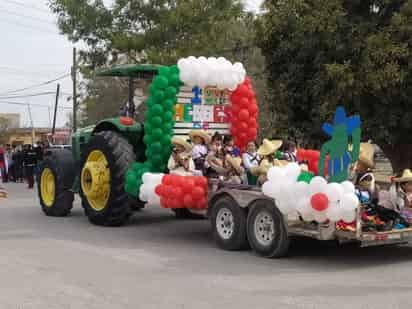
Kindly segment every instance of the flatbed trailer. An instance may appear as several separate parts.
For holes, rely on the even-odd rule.
[[[342,244],[350,242],[357,243],[362,247],[406,244],[412,241],[412,228],[406,228],[397,230],[369,232],[362,231],[361,204],[357,210],[355,231],[338,230],[334,221],[323,224],[302,221],[298,216],[293,217],[282,215],[276,205],[276,201],[264,195],[259,188],[250,186],[228,185],[222,185],[219,189],[210,194],[208,216],[211,222],[213,234],[216,243],[220,248],[228,250],[238,250],[250,246],[257,255],[265,257],[278,258],[286,256],[290,245],[291,239],[297,236],[306,237],[322,241],[335,240]]]

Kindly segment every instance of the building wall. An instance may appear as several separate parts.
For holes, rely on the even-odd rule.
[[[10,128],[19,128],[20,126],[20,114],[16,113],[0,113],[0,118],[4,118],[9,119],[10,123]]]

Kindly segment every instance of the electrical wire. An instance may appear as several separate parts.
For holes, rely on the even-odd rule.
[[[36,107],[50,108],[54,108],[54,106],[47,105],[43,104],[30,103],[18,102],[6,101],[0,100],[0,104],[7,104],[12,105],[25,106],[27,107],[28,105]],[[58,109],[72,110],[72,107],[64,106],[58,106]]]
[[[27,90],[39,87],[50,84],[56,81],[61,80],[70,76],[70,73],[67,73],[67,74],[57,77],[51,80],[30,86],[23,88],[12,90],[1,93],[0,92],[0,96],[3,95],[7,95],[11,93],[21,92]]]
[[[28,29],[33,30],[41,31],[42,32],[48,34],[58,35],[58,32],[54,32],[49,29],[44,28],[40,27],[36,27],[29,25],[20,23],[13,21],[7,20],[3,18],[1,20],[0,18],[0,22],[2,22],[11,25],[9,24],[13,25]]]
[[[0,13],[3,12],[10,14],[13,16],[22,17],[30,19],[47,24],[54,25],[56,25],[53,21],[40,18],[39,18],[32,16],[19,13],[14,12],[3,8],[0,8]]]
[[[19,6],[25,7],[26,8],[30,8],[34,10],[40,11],[41,12],[50,13],[50,11],[43,9],[40,8],[32,5],[28,5],[27,3],[23,3],[19,1],[13,0],[2,0],[5,1],[7,3],[13,4]]]
[[[20,98],[35,97],[48,95],[55,94],[55,92],[54,92],[48,91],[50,92],[45,92],[30,94],[15,95],[11,96],[0,96],[0,99],[7,99]]]

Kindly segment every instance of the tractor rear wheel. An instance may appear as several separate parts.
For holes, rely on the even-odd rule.
[[[37,177],[38,193],[41,206],[44,213],[48,216],[63,217],[69,214],[73,206],[74,194],[71,189],[75,176],[75,165],[71,151],[64,149],[59,150],[53,150],[50,154],[46,156],[40,167]]]
[[[86,147],[81,160],[81,171],[80,176],[81,188],[80,193],[82,200],[82,205],[90,222],[97,225],[112,226],[120,226],[127,222],[132,212],[132,204],[127,193],[125,191],[125,176],[128,169],[135,160],[135,156],[132,145],[127,140],[117,133],[112,131],[103,131],[95,134]]]

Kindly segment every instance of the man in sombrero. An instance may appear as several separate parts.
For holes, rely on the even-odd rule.
[[[192,157],[192,147],[185,139],[176,136],[172,138],[173,150],[168,162],[168,167],[170,174],[175,174],[183,176],[193,176],[195,172],[195,166]]]

